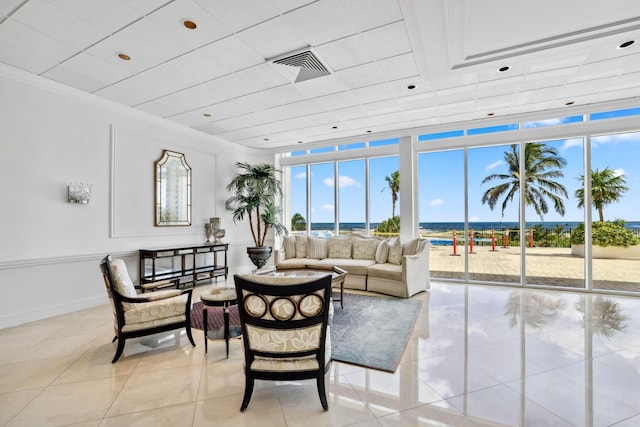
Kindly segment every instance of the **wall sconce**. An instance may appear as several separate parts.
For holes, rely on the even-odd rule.
[[[68,202],[71,203],[84,204],[88,204],[90,200],[92,193],[92,185],[84,183],[70,183],[68,187]]]

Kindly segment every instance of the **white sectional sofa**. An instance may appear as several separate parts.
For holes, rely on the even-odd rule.
[[[339,237],[323,238],[307,236],[288,236],[284,238],[282,248],[275,251],[275,264],[290,267],[311,268],[316,265],[327,265],[338,266],[348,272],[345,282],[345,288],[371,291],[401,297],[409,297],[429,288],[429,267],[428,240],[419,238],[406,241],[395,238],[384,240],[374,237],[365,237],[353,235],[348,237]]]

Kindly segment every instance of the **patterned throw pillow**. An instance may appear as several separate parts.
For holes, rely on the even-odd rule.
[[[328,257],[328,240],[324,238],[312,237],[308,237],[307,244],[307,258],[319,259],[323,259]]]
[[[388,258],[389,245],[387,240],[383,240],[378,244],[375,255],[375,259],[376,263],[386,263]]]
[[[388,262],[393,264],[400,265],[402,261],[402,246],[399,236],[390,240],[389,243]]]
[[[295,248],[296,258],[305,258],[307,255],[307,236],[295,236]]]
[[[283,240],[283,246],[285,253],[285,259],[295,258],[296,256],[296,249],[295,245],[296,243],[295,236],[285,236]]]
[[[353,242],[353,258],[355,259],[374,260],[375,258],[376,250],[380,241],[379,239],[375,238],[354,238],[352,242]]]
[[[352,238],[341,238],[333,237],[329,239],[328,246],[328,258],[336,258],[349,259],[351,258],[352,242]]]

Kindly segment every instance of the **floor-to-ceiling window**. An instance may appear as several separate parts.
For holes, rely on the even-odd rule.
[[[399,160],[398,156],[389,156],[369,159],[369,183],[370,205],[370,220],[371,228],[378,235],[384,237],[396,235],[397,233],[393,227],[382,230],[381,223],[385,222],[394,221],[393,216],[399,217],[399,201],[400,193],[391,188],[395,180],[402,179],[399,169]]]
[[[328,163],[312,164],[310,167],[310,221],[309,219],[311,234],[326,237],[335,233],[335,197],[334,193],[335,185],[335,163]]]
[[[366,199],[366,163],[364,159],[354,160],[338,162],[338,183],[337,187],[338,195],[338,203],[339,235],[345,235],[354,233],[366,234],[366,208],[367,204]]]
[[[420,232],[423,237],[427,237],[431,240],[430,257],[430,273],[433,278],[445,278],[464,279],[466,257],[464,233],[465,215],[464,158],[464,150],[452,150],[419,154],[418,160],[418,183],[420,191],[420,203],[419,212]]]
[[[640,160],[640,132],[600,135],[591,137],[591,177],[592,199],[592,267],[593,285],[594,289],[623,290],[638,290],[640,277],[640,245],[635,244],[640,236]]]
[[[293,234],[306,234],[307,230],[307,220],[308,216],[307,207],[307,165],[302,165],[289,168],[287,201],[289,208],[287,213],[288,225],[289,230]]]

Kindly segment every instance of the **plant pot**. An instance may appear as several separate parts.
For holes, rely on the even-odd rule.
[[[272,252],[272,247],[268,246],[261,247],[247,247],[247,252],[251,260],[255,266],[259,269],[263,267],[267,262],[271,256]]]

